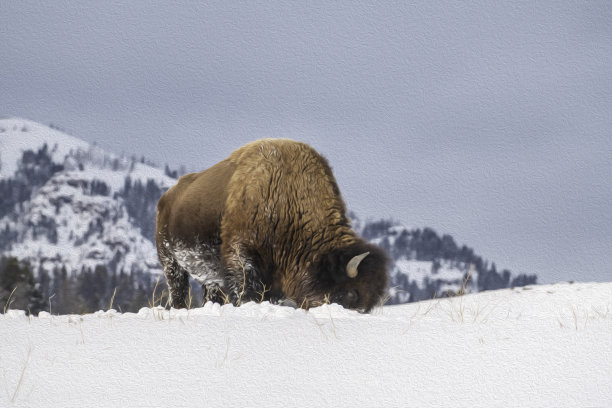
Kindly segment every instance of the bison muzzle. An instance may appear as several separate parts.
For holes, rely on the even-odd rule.
[[[171,307],[185,308],[190,275],[203,285],[204,301],[239,304],[249,301],[267,301],[307,308],[329,302],[366,312],[381,302],[387,287],[387,257],[381,249],[364,241],[351,228],[344,203],[327,160],[306,144],[285,139],[263,139],[248,144],[233,152],[230,157],[204,171],[185,175],[161,197],[158,203],[156,221],[156,242],[159,258],[168,282]]]

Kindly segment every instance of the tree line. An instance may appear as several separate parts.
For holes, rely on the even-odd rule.
[[[495,263],[491,263],[476,254],[473,249],[465,245],[458,245],[451,235],[446,234],[440,235],[434,230],[430,228],[407,230],[403,229],[399,234],[395,234],[392,240],[389,232],[398,225],[388,219],[366,223],[362,235],[369,240],[379,240],[378,245],[382,247],[394,261],[403,258],[411,260],[432,262],[432,277],[426,279],[423,288],[410,280],[410,276],[399,274],[392,278],[391,285],[398,288],[402,293],[409,294],[410,302],[430,299],[435,296],[442,296],[446,295],[441,291],[441,282],[435,279],[435,275],[443,263],[465,270],[464,280],[471,269],[471,279],[476,275],[475,283],[478,291],[494,290],[512,287],[524,286],[537,283],[537,276],[524,274],[514,275],[507,269],[498,271]],[[404,296],[399,295],[390,299],[389,303],[400,303]]]
[[[28,262],[21,261],[14,257],[0,256],[0,310],[19,309],[35,315],[42,311],[58,314],[83,314],[112,308],[124,312],[137,312],[140,308],[160,305],[165,306],[167,302],[167,285],[164,277],[155,278],[152,274],[143,272],[124,272],[112,273],[103,265],[99,265],[92,269],[83,267],[80,272],[69,272],[65,267],[55,268],[50,272],[41,267],[35,275]],[[192,307],[199,307],[201,303],[201,288],[192,281]]]

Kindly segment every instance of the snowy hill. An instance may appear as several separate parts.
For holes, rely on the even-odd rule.
[[[410,229],[397,222],[386,220],[381,220],[363,223],[359,220],[356,224],[357,230],[364,238],[381,247],[390,255],[392,262],[390,273],[390,303],[398,304],[461,293],[468,293],[535,284],[537,279],[535,275],[526,275],[522,274],[514,276],[507,270],[498,272],[494,263],[489,263],[465,245],[459,246],[451,236],[446,234],[441,236],[429,228],[420,229],[416,228]]]
[[[84,151],[88,151],[90,147],[86,142],[61,132],[38,123],[18,118],[11,118],[7,119],[0,119],[0,178],[7,178],[13,176],[17,170],[18,160],[26,150],[32,150],[36,151],[46,143],[51,149],[51,156],[54,162],[61,164],[70,153],[79,150]]]
[[[130,216],[124,196],[126,183],[145,185],[152,182],[160,193],[175,183],[175,180],[165,175],[163,171],[126,157],[116,156],[57,130],[26,120],[13,118],[0,120],[0,157],[2,164],[0,175],[8,195],[16,198],[6,206],[0,220],[0,252],[29,262],[35,271],[42,267],[49,271],[63,266],[70,272],[101,265],[109,265],[118,270],[151,272],[158,271],[156,250],[151,240],[143,236],[143,232]],[[49,159],[51,170],[43,171],[45,159]]]
[[[108,311],[85,315],[53,316],[43,312],[34,318],[16,310],[0,316],[0,332],[12,334],[0,336],[0,406],[31,407],[60,407],[169,406],[194,407],[239,406],[269,407],[308,406],[371,407],[375,406],[530,407],[612,407],[612,283],[581,283],[516,288],[394,306],[386,306],[367,316],[331,304],[307,311],[251,302],[238,308],[213,304],[190,310],[141,309],[137,314]]]
[[[110,170],[99,169],[95,172],[79,171],[61,172],[55,175],[34,194],[32,198],[14,218],[2,220],[0,226],[16,232],[14,243],[11,245],[9,253],[17,258],[27,260],[36,267],[40,266],[50,271],[56,267],[67,266],[70,271],[83,267],[94,268],[115,258],[117,269],[149,271],[157,267],[157,259],[156,250],[152,242],[144,237],[138,229],[133,226],[121,201],[112,198],[112,186],[108,195],[96,195],[88,194],[91,185],[97,181],[118,179]],[[31,226],[31,228],[19,228],[22,226]]]

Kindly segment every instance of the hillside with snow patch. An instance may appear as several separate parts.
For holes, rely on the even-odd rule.
[[[113,310],[84,315],[51,315],[43,311],[36,317],[28,317],[20,310],[0,315],[0,406],[22,407],[64,407],[169,406],[194,407],[243,406],[261,407],[312,406],[365,407],[381,406],[524,407],[612,407],[612,282],[530,286],[380,308],[367,316],[331,304],[307,311],[266,304],[249,303],[239,307],[207,303],[203,308],[188,310],[141,309],[138,313],[118,313]]]
[[[30,196],[18,201],[10,212],[0,219],[0,244],[2,253],[27,261],[36,270],[41,267],[49,271],[63,267],[70,271],[79,272],[83,267],[92,269],[99,265],[112,265],[114,270],[150,272],[159,272],[156,250],[150,238],[143,236],[143,230],[134,224],[121,194],[125,188],[127,179],[132,183],[153,183],[161,193],[176,182],[159,169],[123,156],[117,156],[57,130],[26,120],[13,118],[0,120],[0,142],[1,178],[13,181],[14,189],[32,182],[27,177],[34,177],[40,165],[35,159],[23,164],[23,154],[28,151],[40,155],[42,148],[57,169],[40,177],[48,176],[37,187],[32,189]]]
[[[32,121],[18,118],[9,118],[7,119],[0,119],[0,178],[6,178],[12,176],[16,171],[18,167],[18,160],[24,151],[37,149],[41,147],[45,144],[49,145],[52,158],[57,163],[62,163],[71,153],[79,150],[86,151],[91,147],[87,142],[66,134],[60,131]]]

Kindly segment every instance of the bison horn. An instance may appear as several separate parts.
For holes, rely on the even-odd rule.
[[[365,252],[365,253],[355,256],[349,261],[346,268],[347,276],[351,278],[355,278],[357,276],[358,272],[357,268],[360,263],[370,252]]]

